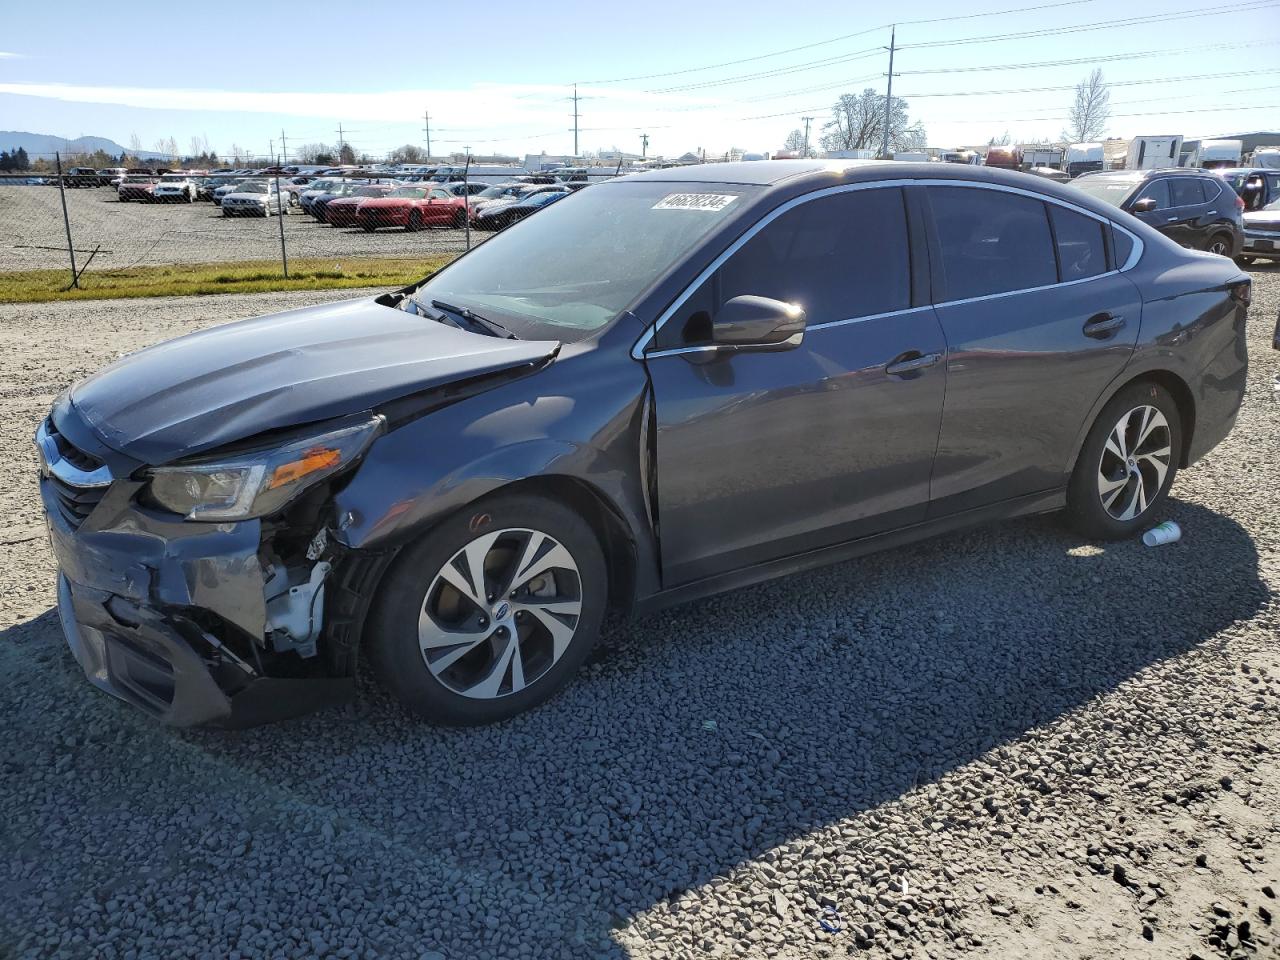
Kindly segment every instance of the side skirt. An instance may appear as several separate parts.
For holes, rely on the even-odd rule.
[[[1059,488],[953,514],[906,527],[771,561],[664,590],[636,602],[632,615],[643,616],[669,607],[796,573],[930,538],[942,534],[995,521],[1060,510],[1066,505],[1065,489]]]

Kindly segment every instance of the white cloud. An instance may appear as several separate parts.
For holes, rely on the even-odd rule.
[[[0,60],[7,59],[25,59],[25,55],[19,53],[6,51],[0,51]]]

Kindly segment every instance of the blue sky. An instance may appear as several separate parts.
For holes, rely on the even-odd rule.
[[[103,135],[127,145],[135,134],[145,149],[170,136],[185,150],[197,136],[225,155],[235,146],[262,155],[284,130],[290,144],[336,140],[339,122],[352,145],[376,155],[404,142],[423,143],[422,111],[431,110],[434,151],[572,152],[571,84],[580,83],[581,147],[638,150],[642,131],[650,135],[650,155],[727,149],[774,150],[805,115],[814,116],[815,141],[838,93],[884,86],[889,30],[883,25],[897,9],[908,22],[897,27],[896,87],[936,147],[979,143],[1008,130],[1016,141],[1059,136],[1072,95],[1069,87],[1098,65],[1113,86],[1110,136],[1180,132],[1189,137],[1280,127],[1280,2],[1276,0],[1170,0],[1119,5],[1101,0],[976,0],[972,7],[945,0],[919,0],[908,7],[868,4],[861,13],[845,0],[809,0],[802,8],[758,0],[622,3],[564,0],[531,15],[529,5],[491,1],[454,14],[412,13],[410,4],[377,2],[259,5],[254,13],[199,4],[125,8],[71,1],[59,3],[56,19],[40,5],[16,5],[5,13],[0,40],[0,127],[67,136]],[[1000,40],[978,38],[1149,17],[1129,25]],[[1041,8],[988,16],[970,15],[1032,6]],[[694,70],[747,57],[749,62]]]

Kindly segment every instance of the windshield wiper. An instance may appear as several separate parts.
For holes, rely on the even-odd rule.
[[[442,311],[447,311],[461,317],[465,320],[478,326],[490,335],[510,339],[518,339],[511,331],[497,322],[480,316],[476,314],[468,308],[458,307],[434,298],[430,303],[432,307]]]

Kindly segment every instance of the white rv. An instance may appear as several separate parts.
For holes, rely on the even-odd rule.
[[[1073,178],[1084,173],[1104,170],[1104,147],[1102,143],[1077,143],[1069,145],[1066,152],[1065,165],[1066,172]]]
[[[1060,168],[1063,163],[1063,150],[1054,147],[1034,146],[1023,145],[1023,164],[1028,167],[1043,167]]]
[[[1261,147],[1253,151],[1250,162],[1253,167],[1267,169],[1280,169],[1280,147]]]
[[[1185,166],[1208,169],[1237,167],[1241,164],[1243,144],[1241,140],[1201,140],[1189,156]]]
[[[1178,167],[1183,137],[1179,135],[1165,135],[1163,136],[1145,136],[1135,137],[1128,145],[1124,170],[1143,170]]]

